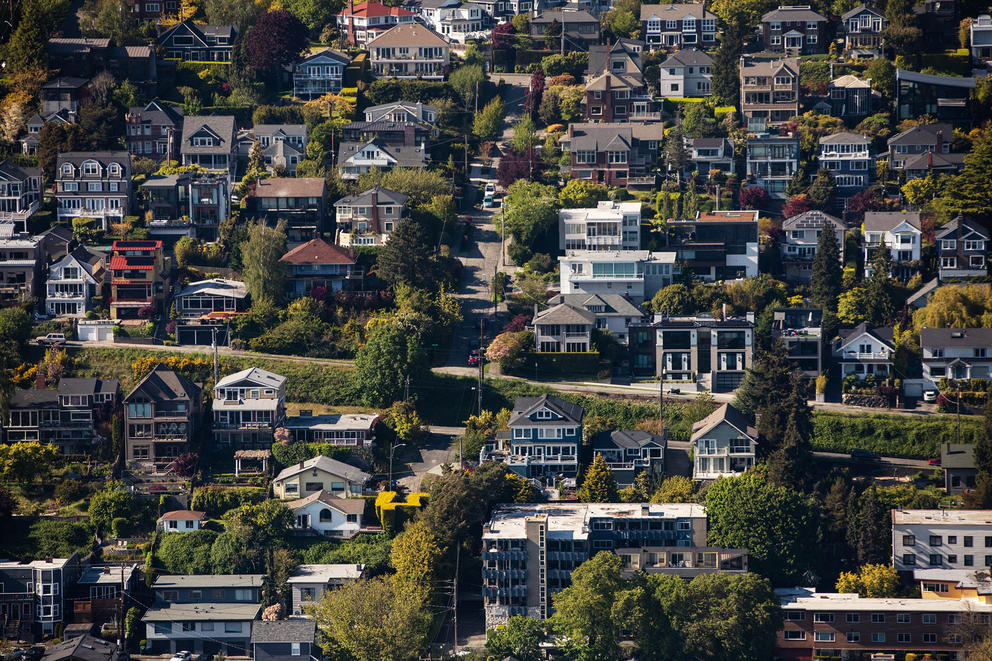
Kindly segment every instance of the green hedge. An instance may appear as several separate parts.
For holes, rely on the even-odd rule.
[[[569,353],[561,352],[535,352],[527,354],[524,363],[523,372],[528,374],[531,369],[535,370],[538,378],[553,377],[558,377],[562,375],[586,375],[595,376],[599,369],[600,361],[600,356],[598,352]]]
[[[813,415],[813,450],[846,453],[856,449],[863,449],[885,456],[924,459],[939,456],[941,443],[956,441],[956,424],[954,416],[932,416],[924,417],[875,414],[869,415],[854,415],[817,411]],[[974,444],[981,433],[981,422],[974,419],[961,419],[961,441]]]

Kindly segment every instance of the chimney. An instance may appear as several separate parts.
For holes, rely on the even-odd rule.
[[[650,514],[650,505],[648,504],[642,504],[641,507],[641,515],[645,517],[649,516]]]
[[[939,154],[943,152],[943,143],[944,139],[942,130],[938,130],[936,133],[936,150]]]
[[[354,19],[354,0],[349,0],[349,5],[348,28],[347,32],[348,40],[351,45],[357,45],[355,40]]]
[[[35,389],[41,390],[45,388],[45,374],[40,369],[36,373]]]
[[[927,169],[930,170],[933,168],[933,152],[928,150],[927,155]]]
[[[725,320],[727,316],[726,303],[722,303],[721,308],[721,318]]]
[[[406,123],[404,126],[404,135],[403,146],[416,146],[416,125],[412,123]]]
[[[371,224],[374,231],[378,233],[380,230],[378,203],[378,187],[372,188],[371,205]]]
[[[302,460],[299,464],[299,469],[301,469],[301,471],[304,467],[304,463]]]

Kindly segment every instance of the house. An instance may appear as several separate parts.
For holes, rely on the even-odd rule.
[[[942,287],[938,277],[934,277],[929,281],[924,284],[906,299],[906,306],[910,312],[926,307],[929,303],[934,293]]]
[[[230,62],[233,45],[238,35],[235,27],[228,25],[215,25],[199,24],[186,20],[167,28],[160,26],[160,33],[158,37],[158,46],[166,51],[169,57],[187,61]]]
[[[605,71],[588,78],[585,88],[586,95],[584,101],[585,109],[584,120],[604,123],[650,120],[659,120],[661,116],[656,103],[647,88],[641,74],[628,74]]]
[[[239,149],[239,156],[247,160],[254,141],[258,141],[261,148],[267,171],[276,172],[281,169],[294,176],[298,162],[306,158],[305,150],[308,139],[308,130],[306,124],[258,124],[253,127],[244,140],[240,140]]]
[[[653,252],[645,250],[628,250],[612,252],[569,250],[565,256],[559,257],[561,293],[565,295],[576,294],[621,294],[638,304],[651,299],[657,291],[671,284],[675,270],[676,252]]]
[[[799,94],[800,88],[799,61],[795,58],[784,58],[773,60],[759,60],[743,55],[740,61],[740,69],[742,112],[745,124],[748,130],[754,132],[761,132],[772,126],[779,126],[799,114]]]
[[[587,68],[584,75],[587,80],[595,77],[604,72],[637,76],[643,77],[643,66],[642,53],[644,46],[643,42],[630,39],[618,38],[613,42],[609,44],[590,46]]]
[[[61,627],[68,618],[65,601],[68,589],[81,573],[80,561],[77,554],[73,553],[67,558],[50,558],[25,562],[13,561],[0,561],[0,583],[5,587],[0,597],[0,604],[3,608],[5,632],[12,631],[15,639],[31,641],[54,635],[56,627]]]
[[[84,317],[89,310],[92,298],[101,295],[107,271],[105,255],[96,253],[84,247],[80,246],[49,267],[46,287],[45,308],[48,315],[55,316]]]
[[[295,619],[253,622],[250,641],[252,661],[310,661],[314,657],[314,652],[320,654],[316,641],[316,623],[311,620]]]
[[[969,28],[970,34],[969,44],[971,57],[973,61],[985,63],[992,61],[992,16],[987,14],[983,14],[971,20]]]
[[[761,31],[765,49],[774,52],[783,52],[791,56],[807,55],[826,52],[828,41],[826,31],[828,21],[826,17],[812,10],[809,5],[797,5],[795,6],[781,6],[764,14],[761,20]]]
[[[173,532],[182,533],[200,530],[205,522],[206,518],[206,513],[201,511],[185,510],[176,510],[165,513],[158,518],[156,528],[161,532]]]
[[[135,17],[139,22],[150,21],[157,21],[164,17],[177,14],[177,10],[180,4],[178,0],[127,0],[127,3]]]
[[[640,246],[640,234],[641,202],[618,202],[606,200],[598,202],[596,208],[572,209],[563,209],[559,211],[559,247],[563,250],[602,250],[606,251],[629,250],[638,250]]]
[[[714,46],[716,41],[716,15],[706,9],[704,3],[689,2],[673,4],[641,4],[640,18],[642,30],[647,47],[653,50],[660,48],[669,49],[680,49],[696,46],[706,48]]]
[[[383,144],[410,147],[422,146],[429,142],[437,133],[436,126],[425,122],[403,121],[395,121],[388,119],[381,119],[374,121],[355,121],[341,126],[341,138],[343,143],[351,142],[362,143],[376,140]]]
[[[631,325],[629,339],[632,376],[661,378],[662,382],[669,381],[689,382],[714,392],[730,392],[738,387],[753,359],[755,326],[752,312],[744,316],[719,319],[709,315],[666,317],[657,314],[652,322]]]
[[[873,58],[882,55],[882,34],[889,22],[884,13],[870,4],[861,4],[842,15],[840,20],[842,33],[844,37],[844,49],[849,56]]]
[[[431,80],[444,80],[450,66],[450,42],[427,27],[413,23],[407,24],[403,23],[393,27],[369,41],[367,47],[369,53],[372,72],[378,77],[385,78],[392,77]]]
[[[396,123],[413,123],[429,127],[437,122],[438,110],[436,106],[428,105],[418,102],[399,101],[390,103],[365,108],[365,121],[371,123],[386,121]]]
[[[408,25],[414,25],[416,14],[410,10],[400,7],[393,7],[371,0],[355,5],[353,0],[349,0],[348,4],[336,17],[337,24],[342,35],[350,46],[366,49],[368,43],[394,26],[403,24]]]
[[[213,278],[207,280],[197,281],[184,286],[174,297],[174,301],[179,318],[184,320],[198,319],[213,312],[247,312],[248,287],[244,282],[220,278]]]
[[[391,144],[379,138],[368,140],[341,143],[338,153],[338,166],[343,180],[355,180],[373,168],[381,170],[396,168],[425,168],[430,158],[424,144],[410,146]]]
[[[333,495],[347,497],[361,497],[364,485],[372,478],[369,474],[351,465],[323,456],[319,456],[284,469],[274,479],[272,483],[273,492],[276,498],[285,499],[303,498],[326,489]]]
[[[129,464],[137,464],[144,468],[164,469],[181,455],[189,452],[189,444],[197,431],[201,407],[201,388],[180,374],[159,364],[146,375],[125,398],[125,434],[126,456]]]
[[[128,658],[127,654],[120,651],[117,644],[87,634],[59,642],[45,650],[44,654],[40,657],[41,661],[115,661]]]
[[[990,237],[989,230],[972,219],[958,215],[935,233],[935,241],[939,263],[939,277],[941,281],[956,278],[982,277],[988,274],[986,259]]]
[[[693,480],[700,481],[728,477],[743,473],[753,466],[756,458],[757,432],[749,419],[731,404],[723,404],[705,418],[693,424],[691,438],[691,447],[693,451]]]
[[[893,566],[898,571],[914,571],[918,568],[967,569],[992,566],[992,527],[992,510],[969,510],[907,509],[897,508],[892,511],[892,532]]]
[[[298,298],[302,296],[308,296],[315,287],[323,287],[329,295],[345,289],[351,279],[361,275],[356,267],[356,257],[348,250],[334,245],[320,238],[315,238],[292,249],[280,258],[280,263],[285,264],[288,294],[292,298]]]
[[[122,600],[127,605],[134,603],[132,599],[139,580],[138,563],[122,563],[115,565],[85,566],[74,585],[70,585],[67,597],[67,609],[71,610],[72,620],[77,626],[112,621],[118,611]],[[70,637],[69,627],[65,628],[64,640]]]
[[[56,172],[57,217],[59,222],[71,224],[72,219],[79,217],[94,219],[100,229],[109,232],[112,223],[120,223],[129,212],[131,205],[131,157],[126,151],[99,151],[95,152],[63,152],[58,154]]]
[[[307,606],[322,600],[325,592],[362,579],[365,575],[365,567],[360,564],[302,564],[295,567],[287,582],[291,590],[291,608],[293,617],[310,616],[306,612]]]
[[[849,74],[830,80],[827,87],[827,97],[825,101],[826,106],[820,109],[828,114],[845,119],[852,119],[865,117],[871,114],[873,110],[874,97],[871,88],[871,79],[863,80]]]
[[[137,87],[142,94],[154,96],[158,77],[155,49],[148,45],[133,45],[125,46],[115,45],[111,39],[101,38],[52,38],[47,41],[48,68],[56,70],[63,76],[75,76],[83,78],[91,78],[106,70],[117,80],[128,80]]]
[[[931,153],[937,155],[946,156],[950,154],[953,131],[953,125],[944,122],[929,124],[920,124],[897,134],[887,139],[889,166],[895,170],[905,170],[908,162],[915,157]]]
[[[293,97],[310,99],[330,93],[339,93],[343,85],[344,71],[350,63],[351,59],[347,54],[331,49],[326,49],[309,55],[292,65]]]
[[[627,344],[628,330],[631,323],[639,322],[643,316],[643,311],[624,295],[619,293],[607,294],[592,294],[579,293],[575,294],[559,294],[548,301],[548,305],[553,306],[564,304],[587,311],[593,314],[595,319],[595,328],[603,332],[608,332],[618,342],[623,345]]]
[[[507,465],[510,470],[524,478],[560,476],[575,478],[578,470],[578,451],[582,441],[582,419],[585,411],[582,407],[555,396],[546,394],[538,397],[517,397],[508,423],[509,433],[509,454]]]
[[[486,29],[491,27],[491,17],[481,5],[457,0],[421,0],[417,6],[417,12],[424,23],[435,32],[454,43],[465,44],[469,40],[484,40],[489,38]]]
[[[210,171],[233,174],[236,162],[235,119],[231,114],[223,116],[190,116],[184,117],[182,136],[181,156],[183,165],[198,165]]]
[[[926,114],[931,115],[942,121],[948,121],[956,125],[965,124],[969,125],[972,119],[971,96],[976,86],[976,79],[972,77],[957,77],[920,73],[896,69],[896,121],[916,118]]]
[[[41,282],[41,270],[44,263],[42,252],[42,237],[27,234],[0,235],[0,304],[5,306],[23,302],[39,293]]]
[[[272,447],[274,429],[282,424],[285,414],[286,377],[259,368],[253,367],[222,377],[215,386],[212,409],[213,413],[213,437],[216,445],[258,449]]]
[[[40,132],[44,125],[50,122],[57,123],[63,126],[74,124],[76,120],[76,113],[66,109],[62,109],[52,113],[47,113],[43,116],[36,113],[26,122],[27,133],[21,137],[19,141],[22,149],[22,153],[26,155],[33,155],[37,153],[39,146]]]
[[[351,539],[363,528],[363,517],[366,501],[361,498],[349,498],[336,496],[325,490],[321,490],[304,498],[288,501],[284,504],[295,516],[292,526],[292,532],[320,535],[326,537],[340,539]]]
[[[532,40],[537,43],[544,42],[547,29],[554,24],[562,26],[561,35],[558,40],[564,43],[564,49],[569,52],[574,51],[587,51],[591,45],[600,44],[601,38],[600,20],[587,11],[580,9],[571,10],[557,9],[537,9],[532,11],[529,20],[529,33]]]
[[[772,135],[765,133],[760,133],[748,139],[746,161],[747,180],[757,186],[764,188],[771,198],[785,200],[788,196],[788,186],[799,169],[800,145],[799,137],[795,135]]]
[[[94,454],[105,440],[96,430],[96,423],[108,421],[120,401],[120,383],[115,379],[61,378],[57,390],[39,389],[15,390],[9,402],[5,428],[5,443],[33,441],[53,445],[63,454]]]
[[[871,272],[871,262],[877,249],[889,249],[894,266],[893,276],[903,280],[907,279],[918,270],[922,239],[921,212],[899,212],[866,212],[862,226],[865,248],[864,262],[866,278]]]
[[[592,438],[592,456],[599,455],[603,457],[620,488],[633,487],[637,473],[644,472],[651,476],[657,476],[664,473],[667,442],[663,436],[637,430],[616,430],[600,432]]]
[[[0,232],[9,227],[8,235],[26,233],[28,229],[28,220],[40,207],[42,192],[41,182],[42,172],[40,168],[17,166],[12,161],[0,161]]]
[[[693,48],[689,48],[674,53],[659,65],[660,73],[660,92],[663,97],[674,98],[705,97],[710,95],[711,73],[713,62],[712,57],[703,51]]]
[[[824,343],[822,324],[823,310],[819,308],[773,308],[772,337],[781,340],[785,346],[788,359],[804,376],[814,379],[825,371],[823,356]]]
[[[958,37],[962,15],[957,0],[925,0],[919,5],[914,5],[912,9],[923,35],[923,43],[953,44]]]
[[[733,141],[727,138],[686,138],[686,144],[688,152],[686,171],[687,176],[694,172],[704,181],[709,178],[709,173],[715,170],[728,174],[735,174],[735,153]]]
[[[942,379],[960,380],[975,379],[989,379],[992,374],[992,329],[978,328],[922,328],[920,332],[924,382],[931,388],[936,388]]]
[[[675,250],[677,260],[681,260],[700,278],[709,282],[754,277],[758,274],[758,211],[742,210],[698,212],[695,219],[672,219],[669,223],[674,235],[668,248]]]
[[[955,495],[963,493],[966,489],[974,489],[976,485],[977,473],[974,456],[974,444],[968,443],[948,443],[941,443],[941,460],[940,467],[944,474],[946,493]]]
[[[573,570],[600,551],[613,551],[621,557],[624,576],[629,577],[640,571],[649,574],[666,574],[688,578],[713,572],[744,573],[747,569],[747,550],[706,547],[707,519],[703,505],[684,503],[676,504],[625,503],[605,504],[567,502],[497,506],[482,530],[482,589],[486,629],[495,629],[515,614],[544,620],[551,615],[552,596],[570,585]],[[555,562],[542,572],[543,556]],[[530,550],[542,547],[546,550],[545,556]]]
[[[583,353],[593,351],[592,330],[595,325],[595,314],[585,309],[562,303],[537,313],[533,319],[535,350],[539,353]]]
[[[955,175],[961,170],[964,164],[965,153],[956,153],[942,154],[928,151],[928,152],[907,158],[903,170],[907,181],[913,179],[924,178],[930,174],[941,175]]]
[[[43,84],[40,91],[42,114],[46,116],[63,110],[68,111],[74,116],[78,113],[80,106],[91,98],[90,79],[68,76],[59,76]]]
[[[110,310],[112,319],[131,319],[140,317],[142,309],[151,308],[155,311],[160,310],[165,291],[167,272],[165,265],[162,242],[157,240],[116,240],[112,245],[110,261],[111,285],[111,297]]]
[[[812,264],[818,249],[818,242],[824,227],[829,224],[833,226],[841,264],[844,264],[844,254],[846,226],[840,219],[819,210],[810,210],[786,219],[782,223],[783,236],[779,243],[784,270],[787,279],[809,281],[812,277]]]
[[[343,197],[335,203],[336,231],[336,243],[342,246],[371,245],[384,245],[404,215],[409,196],[377,186],[364,192]]]
[[[913,579],[918,585],[923,599],[946,600],[965,599],[988,605],[992,603],[992,574],[987,567],[980,569],[915,569],[912,573]],[[983,619],[978,621],[984,623]]]
[[[177,156],[180,152],[180,140],[183,126],[184,116],[182,108],[164,103],[157,98],[145,105],[129,108],[125,115],[127,148],[129,153],[134,157],[150,158],[157,161],[166,160],[178,160]]]
[[[875,159],[871,146],[871,138],[865,135],[848,132],[843,132],[821,137],[819,141],[820,151],[818,157],[819,168],[829,170],[834,177],[836,201],[845,210],[851,198],[871,185],[874,181]]]
[[[145,208],[153,215],[147,224],[152,238],[161,239],[172,245],[182,236],[192,236],[206,242],[217,240],[220,223],[229,217],[230,181],[227,172],[192,172],[173,175],[151,175],[139,186],[145,197]]]
[[[301,410],[299,415],[286,417],[283,426],[289,433],[292,442],[306,442],[323,443],[336,446],[365,448],[374,446],[376,438],[376,428],[382,418],[377,414],[360,413],[350,414],[313,414],[312,410]]]
[[[290,244],[305,242],[320,235],[324,228],[326,217],[326,181],[322,178],[292,178],[272,177],[258,181],[252,194],[256,214],[267,222],[274,224],[279,220],[283,219],[287,221],[286,233]]]
[[[181,650],[199,654],[213,654],[222,653],[226,656],[248,656],[250,652],[249,641],[253,627],[262,609],[260,602],[264,574],[247,574],[243,575],[162,575],[157,577],[152,587],[155,594],[154,602],[141,619],[145,624],[145,639],[152,654],[174,654]]]
[[[659,152],[659,147],[664,136],[664,128],[660,122],[627,122],[623,123],[569,123],[568,132],[561,136],[560,143],[569,153],[569,171],[571,178],[583,179],[610,186],[625,187],[629,189],[654,187],[656,179],[654,172]]]
[[[851,329],[840,329],[834,342],[833,357],[839,362],[842,379],[854,374],[859,380],[871,375],[876,379],[887,379],[892,370],[892,359],[895,349],[892,327],[873,327],[864,322]]]

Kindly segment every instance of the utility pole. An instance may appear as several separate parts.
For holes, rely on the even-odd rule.
[[[212,329],[213,362],[213,368],[214,384],[218,383],[218,359],[217,336],[217,329],[215,325]]]
[[[960,380],[955,380],[957,388],[956,426],[956,441],[959,445],[961,442],[961,430],[960,407],[961,390],[960,389]]]
[[[501,225],[501,266],[505,266],[505,198],[501,201],[502,222]]]
[[[455,573],[453,583],[453,624],[454,652],[456,657],[458,654],[458,581],[460,562],[460,543],[456,547],[456,560]]]
[[[482,347],[483,347],[484,333],[484,318],[480,322],[480,339],[478,380],[477,396],[478,406],[478,415],[481,416],[482,410],[482,387],[484,375],[484,355]],[[495,298],[495,287],[494,289],[494,300]]]
[[[124,649],[125,631],[124,633],[125,621],[124,594],[125,592],[124,571],[125,563],[121,562],[119,567],[120,571],[120,589],[119,608],[118,633],[118,649]]]
[[[405,379],[404,401],[409,401],[410,376],[408,374]]]
[[[564,6],[561,11],[561,26],[560,51],[560,55],[564,56],[565,36],[565,11]]]
[[[468,183],[469,179],[469,174],[468,151],[468,139],[467,133],[463,135],[464,141],[464,175],[465,177],[464,182]]]

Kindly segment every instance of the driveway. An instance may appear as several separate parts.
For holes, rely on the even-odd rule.
[[[422,478],[428,474],[441,474],[442,464],[455,463],[458,449],[456,439],[464,434],[464,427],[452,427],[432,426],[429,438],[420,448],[402,448],[396,452],[394,459],[394,479],[403,487],[411,492],[420,490]]]

